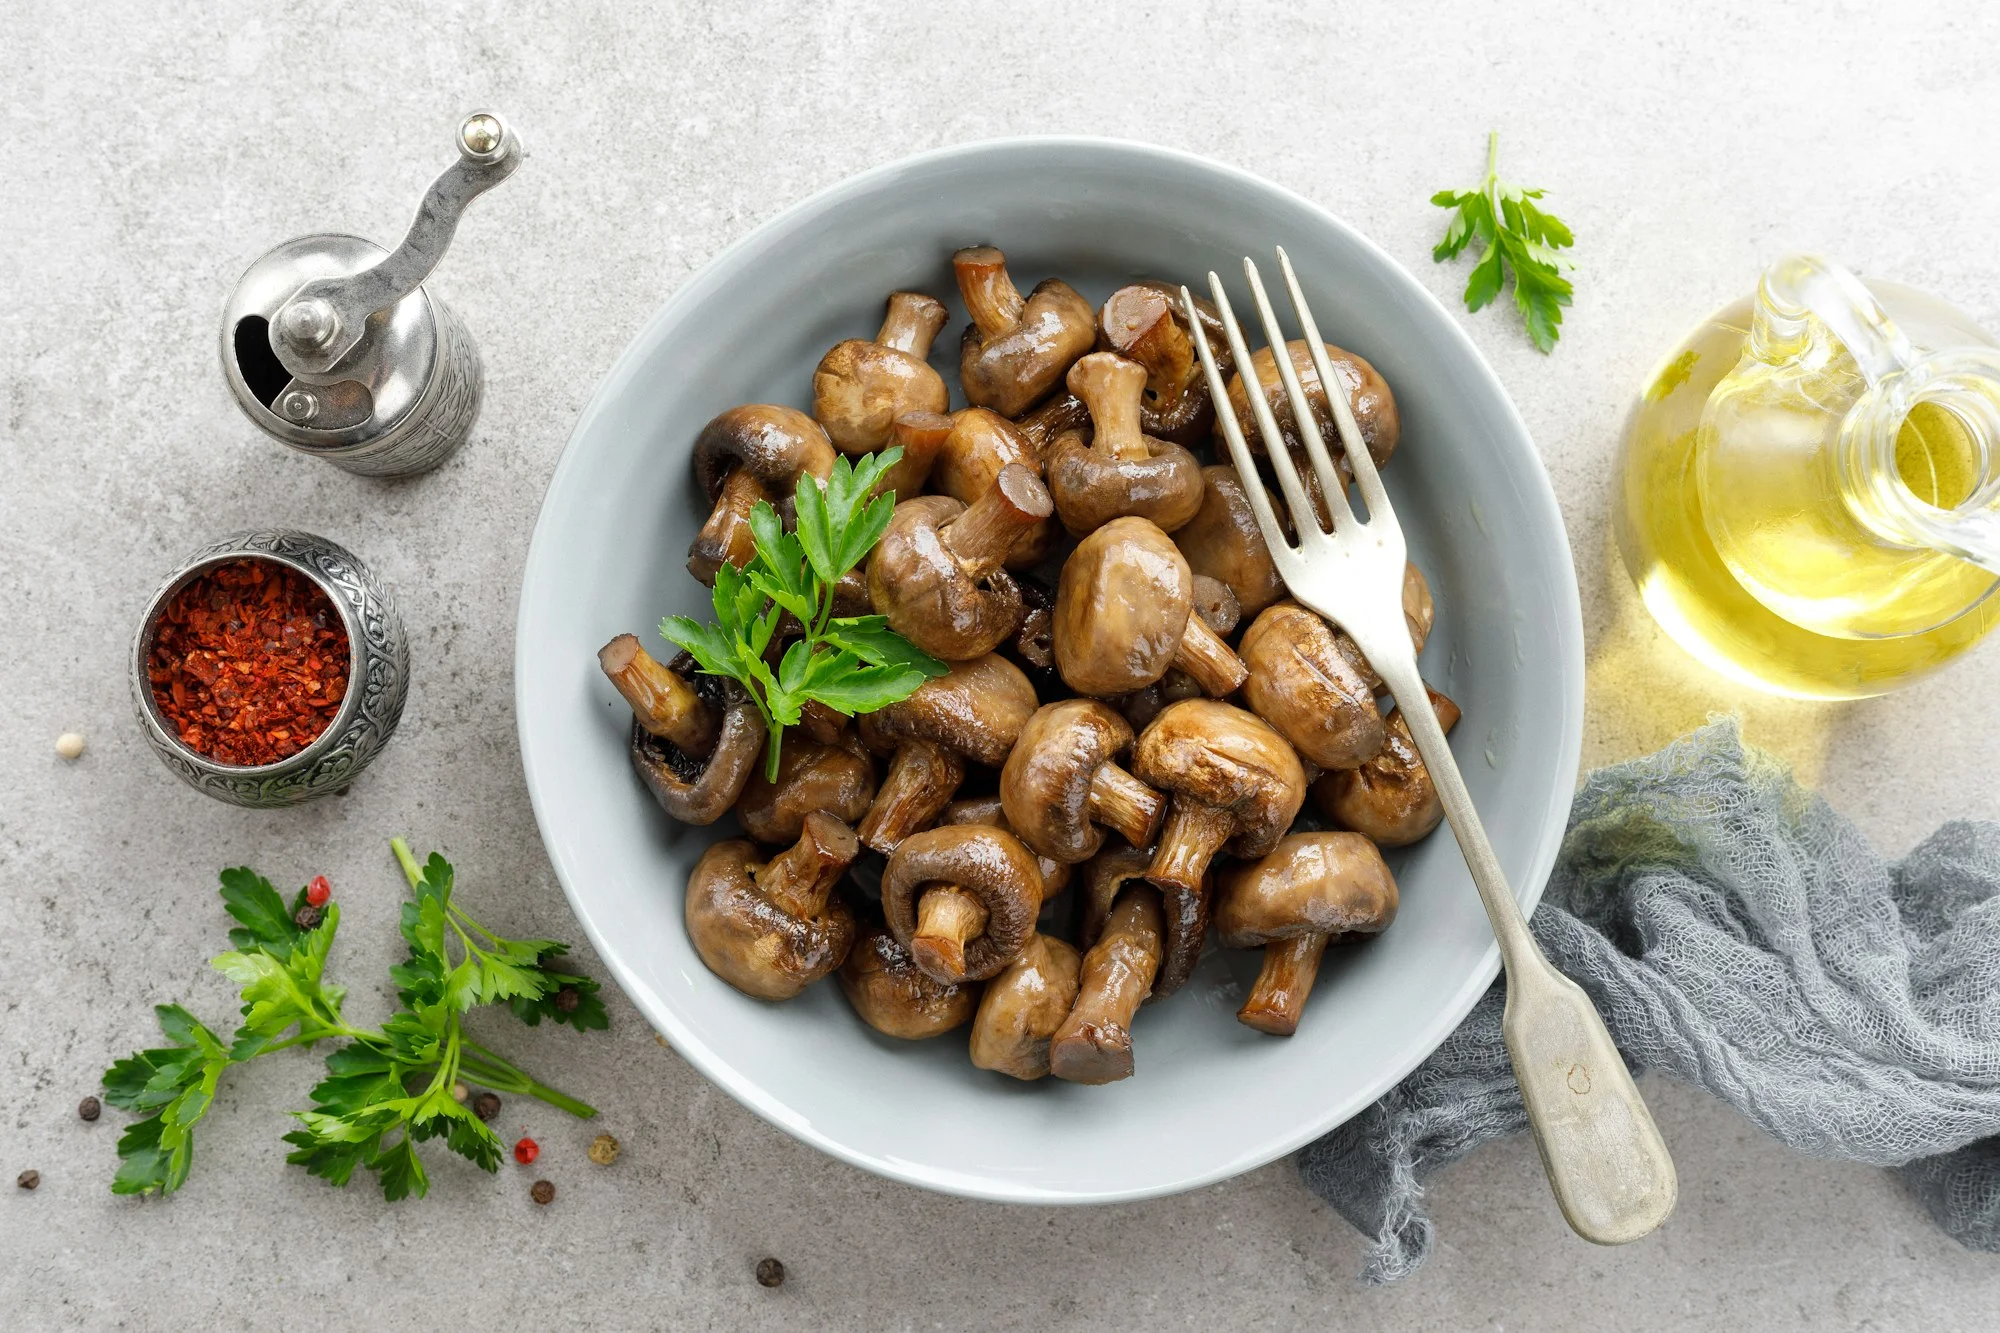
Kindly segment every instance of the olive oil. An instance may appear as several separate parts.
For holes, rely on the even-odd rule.
[[[1869,378],[1838,340],[1814,319],[1785,356],[1747,356],[1755,317],[1754,298],[1720,311],[1664,360],[1645,387],[1628,423],[1613,526],[1626,564],[1651,615],[1691,654],[1730,677],[1777,693],[1808,698],[1851,698],[1881,693],[1936,669],[1973,645],[2000,621],[1995,573],[1958,552],[1881,531],[1907,509],[1935,514],[1943,527],[1993,485],[2000,461],[1987,456],[1986,439],[1951,402],[1924,397],[1888,423],[1849,419],[1853,403],[1868,403]],[[1915,347],[1991,346],[1991,339],[1952,308],[1906,288],[1870,283],[1871,292]],[[1886,436],[1872,455],[1852,437],[1865,425]],[[1897,491],[1888,517],[1877,514],[1876,495]]]

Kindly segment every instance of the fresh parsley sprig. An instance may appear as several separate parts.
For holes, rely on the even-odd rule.
[[[1573,234],[1561,220],[1535,206],[1546,191],[1512,186],[1497,177],[1497,131],[1489,134],[1487,173],[1480,185],[1466,192],[1440,191],[1431,198],[1432,204],[1457,211],[1432,256],[1437,263],[1455,258],[1476,240],[1483,247],[1468,280],[1463,299],[1469,311],[1477,311],[1495,299],[1511,272],[1515,299],[1534,345],[1546,355],[1559,339],[1563,308],[1571,305],[1573,288],[1555,251],[1574,245]]]
[[[501,1141],[452,1091],[458,1081],[543,1100],[581,1118],[595,1116],[594,1109],[539,1082],[468,1036],[460,1019],[475,1006],[506,1001],[520,1020],[533,1026],[546,1016],[584,1030],[609,1025],[596,982],[550,966],[567,948],[550,940],[509,940],[483,928],[452,901],[453,868],[435,852],[421,868],[401,838],[391,844],[415,895],[401,910],[407,960],[391,968],[401,1008],[377,1031],[354,1027],[341,1014],[346,990],[324,979],[325,965],[341,915],[333,902],[314,923],[302,889],[289,906],[267,880],[248,869],[225,870],[219,878],[233,947],[211,963],[239,986],[243,1020],[227,1046],[183,1007],[163,1004],[155,1010],[169,1045],[138,1052],[113,1064],[104,1077],[107,1102],[144,1115],[120,1137],[113,1193],[170,1193],[185,1183],[191,1163],[194,1129],[210,1108],[222,1076],[229,1067],[300,1044],[345,1042],[326,1057],[327,1076],[312,1091],[313,1109],[294,1113],[301,1127],[284,1137],[296,1148],[286,1159],[339,1186],[361,1166],[373,1171],[389,1201],[426,1193],[428,1179],[415,1145],[434,1137],[491,1173],[500,1165]]]
[[[802,473],[795,489],[796,530],[788,532],[771,504],[758,501],[748,518],[756,544],[753,559],[740,570],[726,563],[717,569],[713,591],[714,623],[703,624],[685,616],[666,617],[659,628],[663,637],[690,653],[704,672],[741,682],[765,720],[768,734],[766,776],[776,780],[783,728],[799,723],[804,703],[814,700],[847,717],[872,712],[910,696],[925,680],[947,673],[947,665],[914,647],[877,615],[843,617],[835,615],[835,590],[843,576],[858,566],[884,534],[894,507],[894,493],[874,494],[883,475],[903,454],[894,446],[855,463],[842,455],[824,482]],[[773,669],[768,654],[789,620],[799,629]]]

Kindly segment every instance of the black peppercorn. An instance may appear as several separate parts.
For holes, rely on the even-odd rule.
[[[549,1180],[543,1179],[535,1181],[531,1187],[530,1197],[535,1204],[545,1206],[552,1202],[555,1196],[555,1187]]]
[[[89,1095],[82,1099],[78,1107],[78,1114],[81,1119],[87,1122],[93,1122],[99,1119],[101,1112],[101,1102],[95,1095]]]
[[[557,992],[555,998],[556,1008],[561,1012],[567,1014],[575,1012],[579,1005],[581,997],[578,991],[572,986],[562,986]]]
[[[501,1099],[490,1091],[482,1091],[472,1098],[471,1106],[479,1119],[486,1122],[492,1122],[498,1115],[501,1108]]]
[[[302,906],[294,913],[293,920],[299,929],[309,931],[317,928],[323,919],[324,913],[322,908],[308,904]]]
[[[755,1274],[758,1283],[767,1288],[774,1288],[782,1285],[785,1279],[785,1268],[782,1262],[774,1258],[767,1257],[757,1264]]]
[[[31,1191],[37,1188],[41,1179],[38,1171],[33,1169],[22,1171],[17,1178],[17,1186],[22,1189]]]

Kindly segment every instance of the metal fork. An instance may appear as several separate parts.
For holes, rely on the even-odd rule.
[[[1406,542],[1286,253],[1277,251],[1289,295],[1368,514],[1363,521],[1354,512],[1286,349],[1286,341],[1253,261],[1244,259],[1245,274],[1331,520],[1332,533],[1323,531],[1263,392],[1247,393],[1270,461],[1287,501],[1297,535],[1295,548],[1278,521],[1230,401],[1190,292],[1180,291],[1225,439],[1275,564],[1294,598],[1349,633],[1397,701],[1450,821],[1498,942],[1508,982],[1503,1032],[1544,1167],[1564,1217],[1579,1235],[1598,1244],[1624,1244],[1648,1234],[1670,1215],[1677,1197],[1676,1171],[1653,1119],[1588,995],[1549,964],[1531,934],[1482,825],[1423,684],[1402,608]],[[1238,368],[1248,374],[1251,356],[1220,279],[1211,271],[1209,284]]]

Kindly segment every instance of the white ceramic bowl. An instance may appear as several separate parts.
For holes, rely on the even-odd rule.
[[[1496,975],[1497,951],[1450,833],[1393,857],[1401,887],[1400,917],[1379,940],[1331,950],[1298,1035],[1263,1037],[1233,1019],[1259,958],[1212,949],[1185,991],[1137,1016],[1135,1078],[1103,1088],[1015,1081],[971,1067],[962,1032],[915,1045],[880,1037],[854,1017],[832,980],[781,1006],[746,998],[706,971],[683,930],[682,895],[687,871],[718,830],[678,826],[655,806],[626,761],[629,712],[596,668],[595,650],[620,631],[648,638],[665,613],[707,614],[705,592],[682,569],[702,513],[688,465],[693,435],[717,411],[750,400],[808,406],[811,370],[838,339],[873,335],[888,291],[913,287],[951,300],[955,315],[932,359],[952,382],[962,321],[947,256],[968,243],[1001,245],[1021,286],[1059,274],[1096,301],[1130,278],[1155,275],[1200,286],[1209,268],[1239,276],[1240,257],[1288,247],[1326,337],[1371,359],[1397,394],[1404,434],[1385,479],[1439,607],[1423,668],[1465,711],[1453,743],[1511,883],[1531,907],[1552,867],[1578,768],[1584,672],[1572,561],[1555,499],[1524,426],[1492,372],[1437,301],[1383,252],[1317,206],[1260,179],[1192,156],[1135,144],[1089,139],[1024,139],[965,145],[873,169],[791,208],[728,249],[675,294],[619,359],[582,416],[550,484],[528,558],[518,623],[517,702],[525,771],[545,844],[579,921],[625,991],[682,1055],[749,1108],[798,1137],[869,1171],[949,1193],[1016,1202],[1095,1203],[1165,1194],[1233,1176],[1296,1148],[1364,1108],[1436,1047]]]

